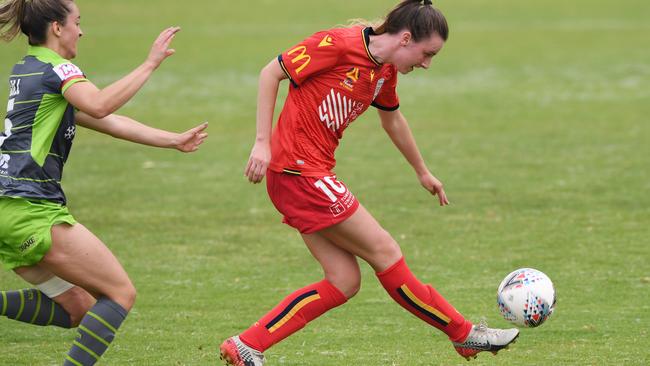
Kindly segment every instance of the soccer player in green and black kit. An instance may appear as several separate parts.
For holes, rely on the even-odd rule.
[[[135,300],[136,291],[128,276],[116,258],[100,240],[70,215],[61,186],[62,170],[70,151],[77,124],[129,141],[159,147],[174,148],[184,152],[194,152],[207,136],[205,123],[179,134],[148,127],[129,118],[112,114],[135,95],[156,68],[175,51],[168,48],[179,27],[165,29],[155,41],[145,62],[123,78],[101,90],[88,81],[80,69],[69,61],[76,56],[78,39],[81,35],[79,10],[73,0],[8,0],[0,4],[0,37],[9,42],[21,31],[28,37],[30,46],[27,55],[14,66],[9,82],[10,90],[6,119],[0,126],[0,262],[36,287],[15,291],[0,291],[0,315],[23,322],[44,326],[51,325],[69,328],[78,326],[78,336],[65,358],[64,365],[86,366],[95,364],[108,347]]]

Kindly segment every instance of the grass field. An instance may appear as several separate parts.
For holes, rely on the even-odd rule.
[[[401,107],[434,174],[443,181],[452,205],[442,209],[422,188],[381,128],[372,109],[353,124],[339,148],[337,174],[400,243],[414,273],[440,290],[467,317],[477,320],[484,315],[493,326],[508,326],[498,313],[494,294],[502,277],[517,267],[535,267],[554,279],[558,301],[555,315],[539,329],[525,329],[514,348],[497,356],[483,355],[472,365],[650,365],[650,228],[650,3],[641,0],[601,1],[437,0],[452,27],[449,42],[428,71],[418,71],[400,78]],[[225,1],[117,0],[80,2],[84,33],[76,63],[101,87],[115,80],[143,61],[151,41],[164,26],[180,25],[183,29],[175,41],[176,55],[160,68],[139,95],[119,112],[159,127],[181,130],[207,119],[211,136],[199,153],[188,155],[128,144],[90,131],[79,132],[65,172],[64,186],[73,215],[106,242],[126,268],[139,291],[137,303],[100,365],[215,365],[221,340],[246,328],[290,291],[321,278],[320,270],[294,231],[281,223],[262,186],[248,185],[242,174],[253,140],[257,76],[260,68],[274,56],[311,33],[359,17],[371,19],[384,15],[397,0],[309,2],[296,0],[237,2]],[[365,263],[363,287],[357,296],[267,352],[268,365],[465,365],[444,337],[393,303]],[[76,331],[34,327],[0,318],[0,365],[60,365]],[[0,79],[6,80],[14,62],[23,55],[26,41],[0,45]],[[13,289],[26,286],[16,275],[1,272],[0,288]],[[0,100],[6,100],[8,90],[0,89]]]

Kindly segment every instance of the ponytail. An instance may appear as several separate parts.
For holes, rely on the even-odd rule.
[[[416,42],[429,37],[435,33],[441,36],[442,39],[446,41],[448,37],[449,31],[447,22],[443,14],[433,6],[431,0],[404,0],[393,9],[386,17],[385,22],[374,29],[375,34],[389,33],[387,34],[395,34],[403,30],[407,30],[411,33],[413,41]]]
[[[21,29],[21,20],[23,17],[26,0],[8,0],[0,4],[0,38],[4,41],[9,42],[17,36]]]
[[[67,17],[71,10],[68,6],[74,0],[7,0],[0,5],[0,39],[8,42],[14,39],[18,35],[19,31],[27,36],[30,45],[40,45],[46,42],[48,25],[53,22],[57,22],[64,25]]]

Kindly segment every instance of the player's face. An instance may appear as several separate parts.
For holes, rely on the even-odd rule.
[[[67,59],[73,59],[77,54],[77,46],[79,38],[83,35],[83,33],[80,27],[80,13],[78,8],[75,3],[71,2],[67,5],[71,11],[67,16],[65,25],[61,25],[61,29],[60,44],[64,53],[62,56]]]
[[[401,38],[401,46],[395,53],[392,62],[397,68],[400,73],[405,74],[411,72],[415,68],[422,68],[427,69],[435,55],[440,52],[444,44],[444,41],[441,36],[436,33],[432,34],[429,38],[414,42],[410,37],[410,33],[406,33],[409,35]]]

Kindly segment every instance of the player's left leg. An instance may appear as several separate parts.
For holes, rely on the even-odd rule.
[[[322,235],[346,250],[359,256],[365,260],[375,269],[377,277],[390,296],[404,308],[421,319],[444,332],[454,344],[460,354],[465,357],[470,357],[481,351],[497,351],[513,341],[519,333],[516,329],[504,331],[475,326],[464,318],[448,301],[431,286],[424,284],[415,277],[405,262],[398,244],[379,224],[361,204],[358,210],[345,221],[320,231]]]
[[[239,335],[228,339],[221,345],[221,357],[228,365],[243,366],[254,366],[263,365],[264,361],[263,351],[303,328],[305,325],[331,309],[344,303],[358,292],[360,284],[360,269],[355,256],[332,243],[318,234],[303,234],[303,238],[310,251],[323,267],[325,278],[321,281],[312,284],[295,291],[248,329]]]
[[[25,280],[35,286],[35,288],[24,289],[13,291],[0,291],[0,314],[4,315],[11,319],[36,325],[45,326],[51,325],[66,328],[76,327],[85,314],[95,302],[95,298],[81,288],[59,278],[47,270],[37,265],[32,266],[15,268],[14,271]]]

